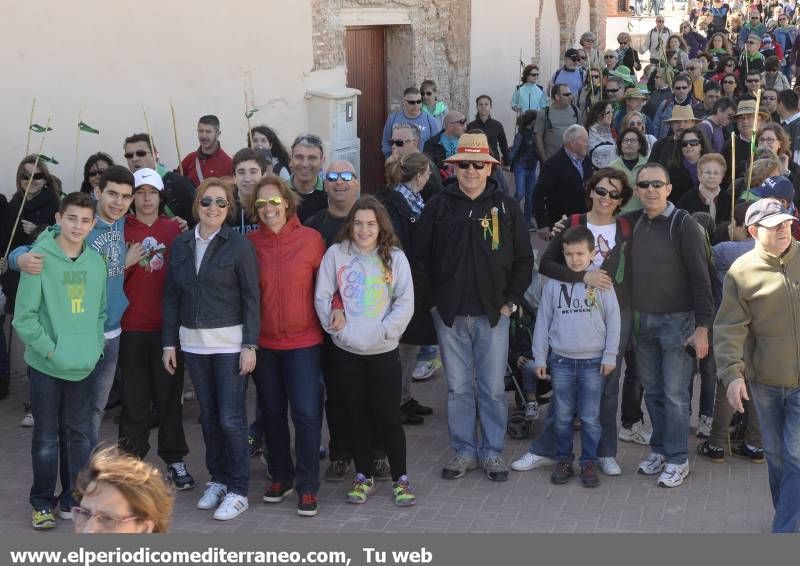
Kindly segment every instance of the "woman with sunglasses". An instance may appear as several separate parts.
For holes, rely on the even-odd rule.
[[[230,179],[208,178],[197,188],[192,212],[198,221],[195,229],[183,233],[174,240],[170,254],[163,303],[163,364],[170,375],[176,371],[176,348],[181,347],[185,365],[190,374],[200,408],[200,417],[206,451],[206,464],[210,477],[207,489],[196,505],[200,509],[215,509],[214,518],[218,520],[232,519],[248,509],[249,465],[248,431],[245,407],[247,376],[255,367],[260,322],[258,266],[253,247],[244,236],[233,231],[227,224],[233,212],[234,190]]]
[[[319,450],[321,433],[323,392],[320,377],[320,353],[322,334],[314,308],[315,277],[325,251],[325,245],[318,231],[302,226],[296,213],[300,199],[283,179],[268,173],[257,184],[255,190],[243,204],[250,216],[258,221],[259,229],[246,235],[254,247],[258,262],[261,302],[261,319],[256,368],[253,374],[264,423],[264,435],[267,440],[267,459],[272,481],[261,499],[268,503],[279,503],[296,490],[298,497],[297,513],[302,516],[317,515],[317,494],[319,487]],[[288,408],[294,425],[295,465],[291,459]]]
[[[738,80],[739,73],[737,69],[737,64],[735,59],[731,56],[727,55],[720,56],[720,58],[715,67],[715,73],[711,76],[711,80],[721,83],[724,77],[729,74],[734,74],[735,78]]]
[[[435,81],[429,79],[422,81],[420,88],[420,92],[422,96],[422,110],[432,116],[442,120],[444,116],[448,111],[448,105],[443,101],[438,99],[438,89]]]
[[[619,64],[626,66],[626,67],[635,71],[641,71],[642,67],[640,61],[638,52],[631,47],[631,37],[629,33],[625,32],[618,33],[617,39],[619,46],[617,50],[617,57]]]
[[[159,470],[150,464],[122,452],[117,447],[107,447],[95,453],[86,468],[79,475],[75,486],[77,505],[71,509],[75,532],[81,534],[123,534],[168,533],[174,502],[174,496]]]
[[[722,97],[726,97],[736,104],[741,88],[738,77],[735,73],[724,73],[720,81]]]
[[[626,175],[629,185],[633,187],[639,167],[647,162],[649,151],[649,145],[642,130],[630,124],[623,128],[617,136],[616,147],[618,157],[609,163],[608,167],[621,171]],[[633,194],[627,203],[621,208],[620,212],[626,212],[641,209],[642,205],[637,195]]]
[[[705,48],[706,42],[706,38],[702,35],[693,29],[690,22],[686,21],[681,24],[679,29],[681,38],[688,49],[688,55],[689,59],[693,59],[697,57],[700,52]]]
[[[586,114],[591,106],[603,97],[603,71],[598,68],[592,68],[587,72],[577,100],[577,106],[582,115]]]
[[[607,100],[601,100],[592,105],[586,115],[585,126],[588,132],[588,149],[593,168],[597,170],[607,166],[615,158],[615,145],[611,127],[613,116],[613,108],[611,102]]]
[[[99,189],[99,182],[101,174],[110,166],[114,165],[113,160],[109,155],[103,152],[99,152],[90,156],[85,163],[83,170],[83,180],[80,189],[81,192],[87,193],[94,197],[95,193],[95,189]]]
[[[363,504],[375,488],[370,450],[374,433],[379,435],[389,460],[394,501],[397,506],[409,506],[416,503],[406,471],[406,443],[401,420],[399,401],[401,393],[401,366],[398,351],[399,340],[411,320],[414,309],[414,293],[410,267],[405,255],[401,250],[386,208],[373,196],[364,196],[354,204],[337,239],[324,255],[317,279],[315,297],[316,311],[324,330],[331,335],[329,388],[340,388],[339,395],[345,393],[356,473],[355,479],[347,497],[348,503]]]
[[[599,463],[603,473],[610,476],[619,475],[623,472],[616,460],[617,452],[617,419],[620,369],[631,334],[633,318],[630,303],[631,261],[625,257],[629,251],[631,228],[625,220],[618,220],[617,215],[634,193],[624,172],[604,167],[598,171],[586,182],[586,198],[591,203],[588,213],[573,215],[551,239],[540,261],[539,272],[544,276],[568,283],[584,283],[588,286],[604,289],[614,288],[619,302],[621,318],[621,329],[619,349],[615,369],[605,380],[600,412],[602,432],[598,449]],[[578,225],[586,226],[592,231],[596,242],[594,261],[598,269],[592,271],[574,272],[567,267],[563,252],[563,229]],[[532,444],[527,452],[511,464],[512,470],[527,471],[547,464],[555,455],[554,422],[548,410],[545,428]],[[623,413],[626,401],[637,407],[641,406],[641,395],[636,396],[636,387],[630,387],[631,391],[623,391]]]
[[[540,73],[538,65],[532,64],[528,64],[524,69],[521,76],[520,83],[516,88],[512,96],[511,107],[518,115],[529,110],[539,110],[548,106],[548,100],[541,86],[537,85]]]
[[[709,145],[705,136],[697,127],[691,127],[680,133],[676,140],[674,151],[668,167],[669,177],[672,186],[672,190],[669,196],[669,200],[674,203],[678,203],[682,196],[697,186],[699,182],[698,163],[700,157],[710,152]]]

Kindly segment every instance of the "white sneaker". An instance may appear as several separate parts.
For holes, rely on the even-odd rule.
[[[441,358],[437,357],[431,360],[418,362],[413,372],[412,377],[412,381],[423,381],[429,379],[442,367]]]
[[[657,485],[660,487],[666,487],[668,488],[680,486],[689,474],[690,470],[688,460],[682,464],[667,464],[666,467],[659,477]]]
[[[641,474],[650,475],[655,475],[659,473],[663,470],[666,463],[666,459],[663,455],[651,452],[647,459],[640,463],[637,472]]]
[[[638,421],[629,428],[624,427],[620,427],[618,435],[619,440],[645,445],[649,445],[652,433],[652,430],[645,426],[642,421]]]
[[[65,520],[73,520],[73,517],[72,513],[70,509],[59,508],[58,515],[60,519]]]
[[[24,403],[24,409],[25,413],[23,418],[20,422],[21,427],[29,428],[34,426],[34,418],[32,414],[31,409],[30,403]]]
[[[233,493],[228,493],[224,498],[212,517],[217,520],[224,521],[230,520],[238,516],[249,508],[249,503],[247,497]]]
[[[208,482],[206,490],[200,499],[197,504],[197,508],[207,510],[216,508],[227,494],[227,486],[214,482]]]
[[[696,437],[706,439],[710,437],[713,420],[711,416],[704,415],[700,415],[698,421],[698,426],[696,432]]]
[[[555,460],[529,452],[527,452],[518,459],[511,463],[511,468],[516,471],[526,471],[555,464]]]
[[[600,457],[598,460],[603,473],[609,476],[614,476],[621,475],[622,471],[615,458],[611,457]]]

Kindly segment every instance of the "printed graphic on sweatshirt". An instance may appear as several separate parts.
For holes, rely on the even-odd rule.
[[[111,229],[101,234],[91,242],[91,248],[98,252],[104,259],[108,269],[107,278],[111,278],[124,275],[125,267],[125,247],[121,231]]]
[[[87,271],[65,271],[63,274],[63,284],[66,290],[66,295],[70,304],[70,312],[73,314],[80,314],[85,312],[84,304],[84,300],[87,281]]]
[[[371,256],[367,258],[357,256],[353,258],[349,264],[341,267],[337,273],[337,280],[339,289],[349,314],[362,317],[375,318],[382,316],[389,302],[389,288],[385,276],[382,261],[376,256]]]
[[[585,293],[576,292],[575,283],[560,283],[560,289],[558,301],[556,307],[562,315],[570,315],[591,312],[591,308],[599,308],[599,304],[597,300],[597,294],[595,289],[590,287],[585,287],[581,284],[578,289],[585,288]]]
[[[148,236],[143,240],[141,244],[144,256],[139,262],[139,265],[144,268],[146,272],[152,272],[161,270],[164,265],[164,252],[166,248],[165,244],[158,242],[153,236]]]

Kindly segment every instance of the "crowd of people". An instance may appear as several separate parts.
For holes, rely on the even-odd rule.
[[[57,518],[74,520],[76,529],[165,531],[172,504],[148,467],[136,466],[150,452],[150,428],[158,426],[157,451],[173,491],[197,486],[184,460],[189,450],[183,428],[184,373],[188,372],[199,407],[208,481],[196,506],[229,521],[249,508],[250,458],[262,453],[270,479],[261,500],[275,505],[296,493],[298,515],[316,516],[320,481],[352,481],[346,501],[361,505],[387,480],[396,506],[413,506],[418,499],[409,474],[404,426],[419,425],[434,411],[413,398],[414,385],[441,370],[447,382],[447,420],[452,454],[441,475],[453,481],[480,467],[490,481],[505,482],[511,473],[552,466],[551,482],[564,485],[574,476],[573,430],[580,429],[579,478],[586,488],[624,472],[617,459],[617,440],[650,446],[650,455],[635,469],[666,489],[680,486],[689,474],[690,419],[695,376],[700,376],[696,453],[721,464],[728,454],[768,465],[776,533],[800,530],[800,388],[797,368],[800,312],[797,205],[800,201],[800,121],[796,11],[794,2],[758,2],[744,9],[715,0],[701,3],[673,34],[660,14],[636,50],[631,34],[619,33],[617,49],[604,50],[594,32],[584,33],[543,88],[537,64],[526,65],[510,102],[518,117],[513,137],[492,116],[493,98],[478,96],[474,121],[441,100],[434,80],[404,89],[401,108],[388,116],[382,136],[386,185],[365,188],[352,162],[326,159],[321,138],[302,133],[286,148],[272,128],[257,125],[232,158],[222,149],[217,116],[205,115],[197,123],[198,147],[173,171],[161,163],[150,135],[136,132],[123,141],[125,167],[101,151],[87,158],[81,187],[65,187],[36,154],[21,159],[11,202],[0,200],[0,245],[12,251],[0,263],[6,315],[24,346],[30,392],[22,426],[32,426],[32,527],[54,528]],[[520,380],[519,404],[529,422],[538,419],[540,404],[549,403],[542,428],[528,449],[507,465],[504,457],[509,411],[506,382]],[[100,450],[100,423],[113,396],[122,404],[115,449]],[[9,352],[4,333],[0,345],[0,399],[8,394]],[[249,378],[256,385],[256,416],[248,423],[245,397]],[[329,466],[320,472],[323,418],[327,419]],[[530,238],[546,240],[546,250],[537,262]]]

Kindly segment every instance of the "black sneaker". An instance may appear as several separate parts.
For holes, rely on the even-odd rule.
[[[430,407],[422,405],[417,401],[412,398],[411,399],[402,405],[401,404],[401,409],[422,416],[427,416],[433,414],[433,409]]]
[[[559,485],[567,483],[574,475],[574,469],[571,460],[563,459],[558,461],[554,470],[551,475],[551,482],[554,484]]]
[[[391,469],[387,457],[372,460],[372,469],[371,473],[374,480],[377,481],[387,481],[391,479]]]
[[[187,470],[184,462],[177,462],[169,465],[169,472],[170,480],[177,491],[181,491],[195,488],[195,481]]]
[[[256,444],[256,439],[253,435],[248,435],[248,441],[249,457],[252,458],[260,454],[262,449]]]
[[[349,461],[341,460],[332,460],[325,473],[325,481],[338,482],[342,481],[349,476],[350,470]]]
[[[315,516],[318,512],[318,508],[316,495],[312,493],[302,493],[299,498],[297,510],[298,515],[303,516]]]
[[[697,445],[696,450],[700,456],[714,463],[725,463],[724,449],[712,446],[708,440]]]
[[[281,503],[286,497],[294,492],[294,490],[292,486],[288,484],[283,484],[279,482],[272,482],[263,495],[262,500],[269,503]]]
[[[405,410],[405,406],[401,406],[401,424],[406,425],[420,425],[424,423],[424,418],[410,410]]]
[[[752,449],[749,448],[745,442],[732,448],[732,454],[747,460],[753,463],[762,463],[765,461],[764,454],[764,450],[760,448]]]
[[[583,486],[589,488],[597,487],[600,484],[597,472],[597,466],[595,462],[590,461],[581,465],[580,478]],[[570,463],[570,470],[572,467]]]

